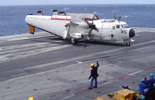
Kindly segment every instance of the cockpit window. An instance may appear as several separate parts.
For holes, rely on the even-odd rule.
[[[130,27],[126,24],[122,24],[122,26],[121,24],[122,28],[128,28]]]
[[[116,28],[120,28],[120,25],[116,25]]]

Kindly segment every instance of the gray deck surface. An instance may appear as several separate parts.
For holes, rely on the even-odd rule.
[[[64,40],[58,37],[45,32],[39,32],[34,35],[29,34],[19,35],[0,37],[0,100],[26,100],[32,96],[36,100],[93,100],[99,96],[115,91],[120,90],[122,85],[129,85],[129,88],[137,92],[138,90],[138,85],[142,77],[149,77],[150,72],[155,74],[155,29],[149,28],[135,28],[136,32],[136,36],[134,38],[135,42],[131,43],[130,47],[124,45],[124,43],[116,44],[117,43],[95,42],[81,42],[76,45],[72,45],[69,40]],[[96,64],[97,59],[100,65],[99,70],[98,85],[97,89],[88,90],[90,82],[89,78],[91,68],[89,67],[90,63]]]

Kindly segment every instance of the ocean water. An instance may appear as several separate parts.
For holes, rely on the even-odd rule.
[[[114,18],[112,12],[114,10],[117,17],[119,17],[121,14],[122,16],[121,20],[127,22],[130,27],[140,27],[155,28],[155,5],[109,5],[99,4],[97,5],[48,5],[22,6],[0,6],[0,36],[4,36],[11,35],[28,33],[28,27],[26,23],[25,22],[25,16],[28,14],[36,14],[36,11],[40,10],[42,11],[44,15],[52,15],[52,11],[55,9],[57,9],[59,11],[64,11],[70,13],[91,13],[96,12],[100,19],[109,19]],[[39,31],[41,30],[37,30],[35,31]]]

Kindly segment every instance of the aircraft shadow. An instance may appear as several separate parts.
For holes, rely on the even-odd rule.
[[[110,46],[125,46],[125,44],[117,43],[108,42],[96,41],[80,41],[76,44],[77,46],[82,45],[89,45],[87,46],[92,45],[97,45]]]
[[[64,40],[63,38],[56,36],[49,36],[45,37],[42,37],[34,39],[32,39],[33,41],[38,42],[47,42],[57,44],[63,45],[66,44],[72,44],[70,39],[68,38]],[[91,41],[85,40],[87,41],[82,40],[84,41],[78,41],[76,45],[73,46],[85,46],[98,45],[102,45],[105,46],[103,45],[108,46],[125,46],[125,44],[121,43],[106,42],[98,41]]]

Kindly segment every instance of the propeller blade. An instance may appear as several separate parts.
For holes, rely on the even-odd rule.
[[[95,25],[94,30],[96,30],[98,33],[99,31],[96,27]]]
[[[96,18],[96,13],[94,12],[92,20],[92,23],[89,23],[86,19],[84,20],[87,24],[89,28],[88,34],[88,38],[91,34],[93,29],[97,31],[98,32],[100,30],[97,29],[95,23],[94,25],[95,16]]]
[[[92,24],[96,16],[96,12],[94,12],[92,22]]]
[[[93,29],[91,27],[88,33],[88,36],[90,36]]]
[[[85,19],[84,21],[86,22],[89,27],[90,25],[90,23]]]

